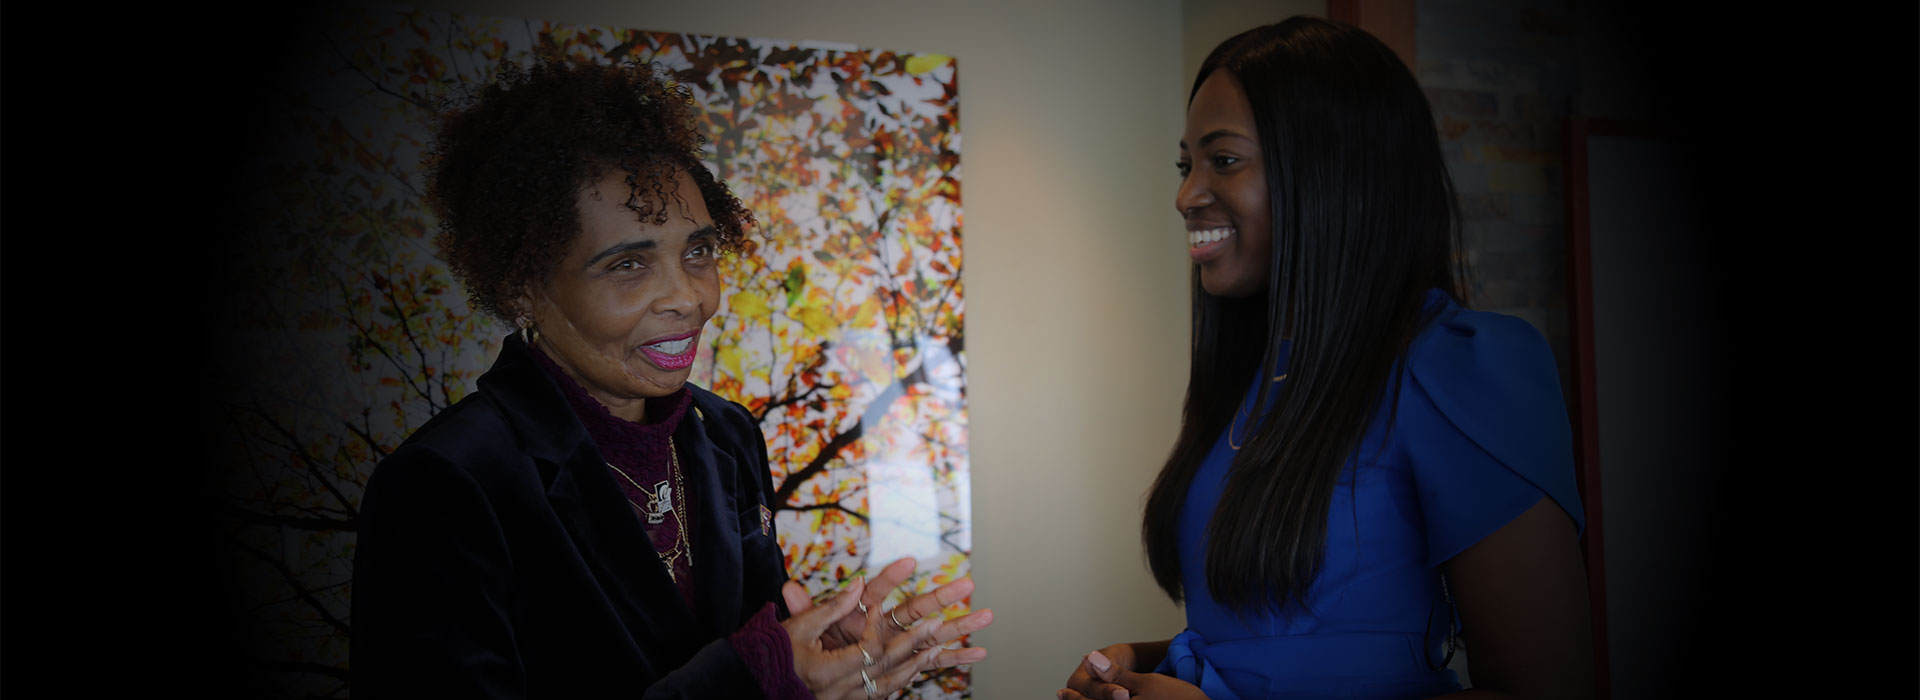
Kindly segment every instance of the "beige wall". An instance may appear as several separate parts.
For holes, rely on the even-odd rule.
[[[1181,3],[1182,55],[1182,98],[1190,91],[1193,78],[1209,53],[1222,41],[1252,27],[1278,22],[1292,16],[1304,14],[1325,17],[1327,12],[1327,0],[1186,0]]]
[[[967,336],[973,479],[975,606],[995,609],[996,624],[976,637],[993,655],[974,669],[976,698],[1050,698],[1083,653],[1110,642],[1170,637],[1184,626],[1180,613],[1151,583],[1138,542],[1141,498],[1176,432],[1187,364],[1188,275],[1181,222],[1171,205],[1178,179],[1172,166],[1184,107],[1178,0],[1033,0],[635,3],[610,0],[419,0],[418,7],[476,14],[739,36],[843,42],[869,47],[956,55],[960,72]]]

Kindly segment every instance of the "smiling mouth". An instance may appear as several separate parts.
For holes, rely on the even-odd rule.
[[[1188,232],[1190,248],[1197,248],[1226,239],[1235,233],[1237,229],[1230,227],[1221,227],[1219,228],[1197,230]]]
[[[697,329],[680,337],[639,346],[638,351],[656,366],[666,370],[677,370],[691,367],[695,358],[695,347],[700,334]]]
[[[693,338],[689,337],[678,340],[669,341],[643,346],[649,349],[669,355],[680,355],[685,353],[688,348],[692,346]]]

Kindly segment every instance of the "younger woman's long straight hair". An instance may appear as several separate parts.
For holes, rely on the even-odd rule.
[[[1178,520],[1194,475],[1215,442],[1229,426],[1250,383],[1261,377],[1255,406],[1270,406],[1238,449],[1206,533],[1205,579],[1212,598],[1243,614],[1303,602],[1323,560],[1331,500],[1342,471],[1383,403],[1399,358],[1422,325],[1426,290],[1437,288],[1462,302],[1464,273],[1458,258],[1457,206],[1430,108],[1412,74],[1393,51],[1363,30],[1319,18],[1297,17],[1241,33],[1217,46],[1199,69],[1189,100],[1217,70],[1233,74],[1246,91],[1263,153],[1273,229],[1268,287],[1264,298],[1234,299],[1210,296],[1193,276],[1192,362],[1180,434],[1147,499],[1142,536],[1156,582],[1176,601],[1183,599],[1178,550]],[[1281,343],[1290,342],[1283,383],[1265,380],[1279,371]]]

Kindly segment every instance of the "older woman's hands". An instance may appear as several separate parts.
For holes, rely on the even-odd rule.
[[[882,611],[880,607],[890,593],[914,573],[917,563],[912,557],[904,557],[883,568],[865,587],[858,606],[837,620],[821,637],[825,649],[837,649],[852,643],[864,634],[868,615],[859,609],[863,605],[867,612],[878,615],[881,639],[889,640],[905,631],[901,628],[915,628],[917,622],[930,616],[936,616],[948,606],[963,600],[973,592],[974,584],[970,577],[962,578],[904,601],[893,608]],[[993,619],[992,609],[981,609],[952,620],[944,620],[944,629],[937,643],[941,645],[989,626]],[[977,662],[987,654],[983,647],[942,651],[934,669]],[[782,590],[789,612],[796,615],[814,606],[803,586],[790,582]]]
[[[793,615],[783,623],[793,643],[796,673],[819,700],[857,700],[886,697],[906,686],[922,671],[979,661],[987,655],[984,648],[944,649],[940,646],[991,622],[990,613],[965,626],[937,618],[912,626],[908,631],[887,633],[881,628],[892,623],[880,621],[883,614],[872,606],[864,617],[858,611],[868,587],[858,578],[853,585],[824,604],[813,606],[799,583],[788,581],[782,589]],[[828,649],[824,639],[849,615],[863,620],[859,635],[840,647]],[[801,602],[795,605],[796,592]]]

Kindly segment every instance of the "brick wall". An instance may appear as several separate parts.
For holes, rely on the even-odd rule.
[[[1568,329],[1563,181],[1565,152],[1563,132],[1568,103],[1577,89],[1572,7],[1567,0],[1418,0],[1416,30],[1416,73],[1433,107],[1445,156],[1461,202],[1463,251],[1474,283],[1471,302],[1476,308],[1513,315],[1529,321],[1547,337],[1559,360],[1564,387],[1568,385]]]

